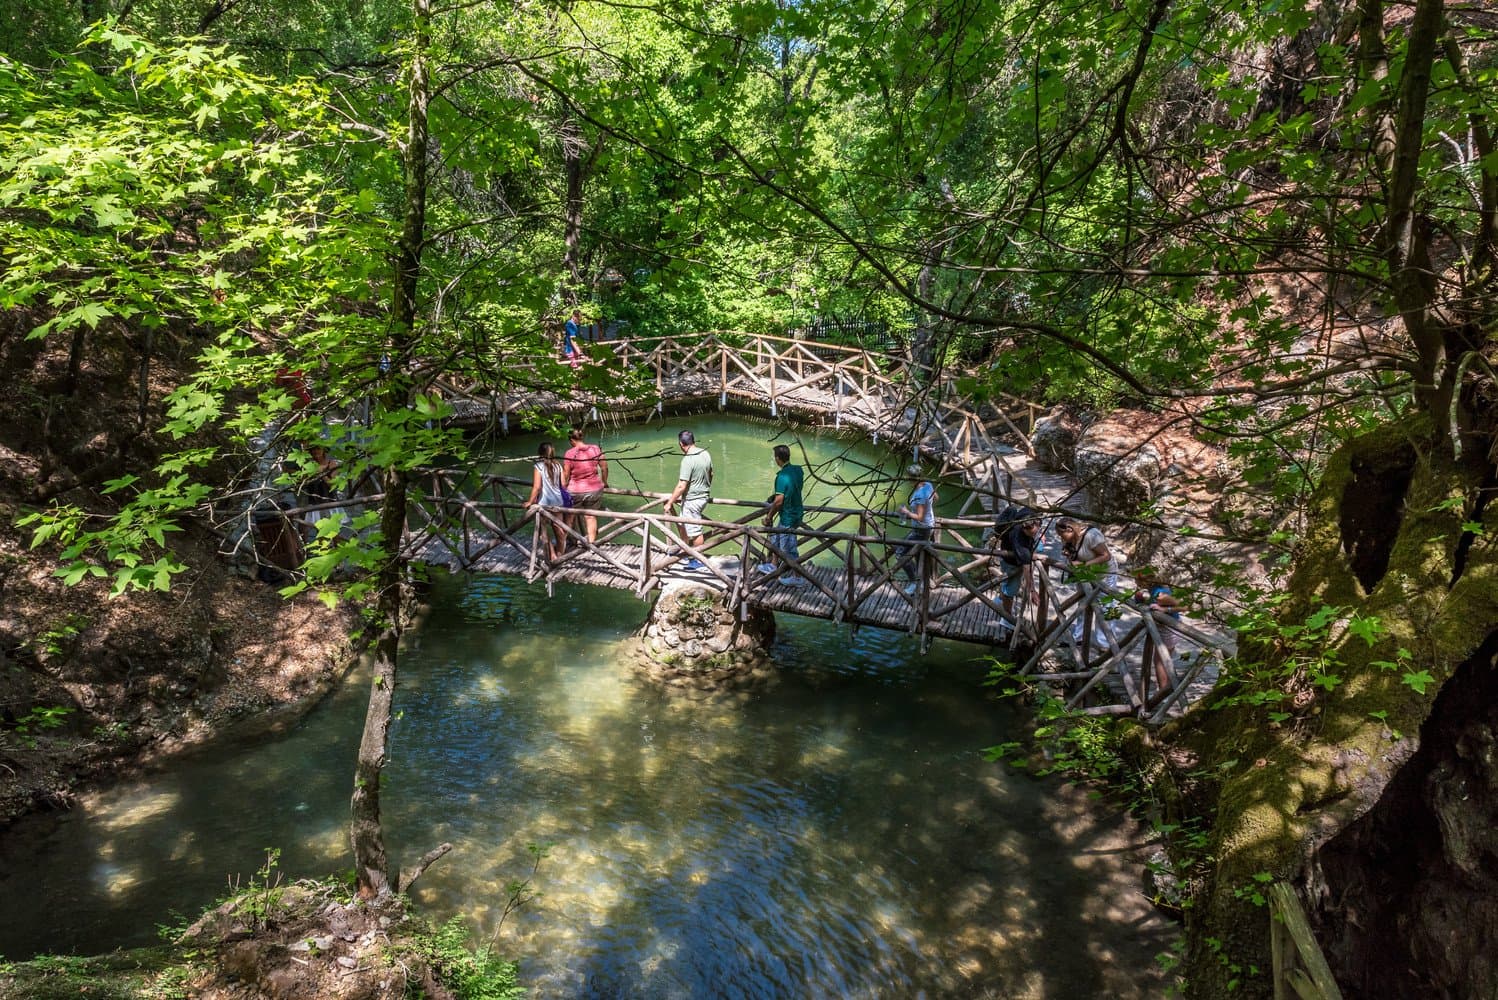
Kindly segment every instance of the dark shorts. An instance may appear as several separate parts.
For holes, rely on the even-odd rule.
[[[1003,568],[1003,574],[1000,584],[1001,593],[1005,596],[1012,598],[1018,596],[1021,592],[1023,580],[1023,569],[1005,564]]]
[[[930,541],[934,534],[934,527],[915,525],[908,530],[902,541],[895,544],[895,550],[897,554],[897,565],[909,580],[913,582],[917,579],[917,568],[919,552],[917,546],[921,543]]]
[[[579,492],[572,492],[572,509],[602,509],[602,490],[597,490]]]

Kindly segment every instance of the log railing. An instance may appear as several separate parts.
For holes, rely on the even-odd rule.
[[[760,334],[704,333],[633,338],[585,345],[589,352],[611,355],[607,363],[654,386],[654,408],[661,411],[667,398],[716,398],[720,408],[732,401],[767,406],[772,417],[794,412],[830,418],[834,427],[865,431],[874,440],[908,440],[915,450],[940,461],[939,476],[959,475],[974,492],[970,504],[985,498],[1014,498],[1035,503],[1004,462],[1004,452],[983,421],[960,400],[953,382],[921,366],[880,357],[861,349]],[[478,412],[496,412],[507,430],[509,412],[533,401],[513,385],[539,383],[524,376],[550,362],[525,361],[506,362],[510,382],[490,386],[444,381],[439,386],[450,401],[464,401]],[[999,418],[1021,449],[1028,449],[1028,436],[1021,423],[1032,427],[1040,408],[1014,397],[1000,396]],[[607,408],[610,402],[581,395],[560,405],[586,415]],[[1012,419],[1004,410],[1022,415]]]
[[[1210,660],[1221,655],[1220,640],[1169,616],[1133,606],[1095,583],[1066,579],[1059,568],[1038,563],[1027,573],[1019,594],[1006,608],[997,557],[984,535],[992,519],[941,518],[931,540],[907,545],[917,584],[908,594],[900,554],[905,529],[885,512],[830,506],[806,507],[804,526],[795,530],[800,556],[791,560],[772,550],[765,502],[714,498],[701,552],[684,544],[677,531],[691,519],[664,513],[666,494],[608,488],[609,508],[587,511],[598,520],[596,542],[588,543],[578,511],[527,504],[530,479],[435,469],[412,477],[412,501],[401,551],[409,559],[442,563],[456,570],[485,570],[503,550],[512,554],[501,570],[549,585],[582,567],[609,586],[625,587],[642,596],[681,576],[686,560],[702,554],[705,565],[690,576],[721,591],[733,609],[748,604],[770,605],[789,575],[801,576],[803,591],[816,594],[815,604],[798,611],[839,622],[907,631],[929,641],[934,636],[992,642],[1001,622],[1011,648],[1030,651],[1019,673],[1035,681],[1064,685],[1069,710],[1094,714],[1134,714],[1158,723]],[[1153,669],[1168,632],[1194,653],[1187,673],[1162,690]],[[340,509],[351,515],[379,503],[382,495],[370,494],[315,509]],[[566,539],[566,549],[553,558],[544,539],[554,529]],[[773,571],[761,574],[753,568],[769,561]]]

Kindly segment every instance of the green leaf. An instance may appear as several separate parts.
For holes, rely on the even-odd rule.
[[[1349,631],[1363,639],[1368,647],[1372,647],[1378,638],[1384,631],[1384,627],[1380,619],[1375,616],[1360,616],[1354,615],[1349,622]]]
[[[95,224],[102,228],[118,228],[133,224],[136,220],[134,213],[120,205],[118,193],[110,192],[86,203],[95,216]]]
[[[89,574],[90,567],[86,564],[80,563],[76,563],[58,570],[57,574],[66,586],[74,586]]]
[[[1427,688],[1434,682],[1434,678],[1428,671],[1423,670],[1415,672],[1406,672],[1402,677],[1402,682],[1418,694],[1425,695]]]

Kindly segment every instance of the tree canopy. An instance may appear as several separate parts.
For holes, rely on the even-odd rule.
[[[440,454],[462,454],[463,439],[442,429],[434,379],[520,379],[565,393],[573,377],[553,360],[556,329],[574,305],[627,331],[774,330],[854,316],[887,324],[913,358],[960,372],[968,389],[1099,408],[1122,404],[1165,411],[1235,454],[1243,480],[1304,499],[1330,454],[1374,428],[1398,428],[1420,455],[1472,471],[1445,501],[1466,546],[1446,553],[1458,577],[1476,541],[1498,463],[1494,418],[1498,232],[1498,23],[1481,5],[1180,0],[883,2],[438,3],[431,0],[87,0],[6,8],[0,83],[0,308],[26,315],[32,339],[65,339],[73,366],[111,366],[141,382],[140,421],[116,431],[118,463],[36,484],[35,540],[62,542],[62,574],[112,576],[116,590],[169,586],[177,567],[167,535],[233,487],[268,427],[289,441],[317,441],[331,409],[371,399],[369,427],[333,441],[343,477],[380,476],[388,506],[357,540],[324,533],[308,562],[309,582],[334,595],[333,568],[353,563],[369,571],[343,593],[380,598],[383,705],[372,709],[357,789],[378,822],[378,776],[402,615],[399,559],[389,540],[404,515],[403,476]],[[194,376],[154,403],[147,386],[151,357],[167,346],[198,358]],[[374,894],[395,885],[380,843],[361,849],[361,885]],[[629,374],[597,366],[582,387],[618,390]],[[313,379],[319,403],[301,409],[285,373]],[[513,359],[541,359],[521,376]]]

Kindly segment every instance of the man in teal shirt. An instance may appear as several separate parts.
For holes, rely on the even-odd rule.
[[[679,445],[683,453],[677,485],[665,504],[665,513],[672,516],[678,503],[682,503],[682,516],[686,518],[703,519],[705,508],[710,499],[713,470],[711,456],[706,450],[696,446],[693,431],[683,429],[678,436]],[[689,548],[699,550],[704,542],[704,530],[701,524],[688,522],[676,525],[683,541]],[[684,565],[686,569],[700,569],[703,565],[698,559],[692,558]]]
[[[764,522],[767,527],[778,513],[780,529],[771,533],[771,545],[783,558],[799,561],[798,540],[794,529],[799,526],[804,516],[803,495],[804,474],[800,466],[790,464],[790,448],[784,444],[773,447],[773,455],[777,468],[774,490]],[[790,585],[802,585],[804,579],[792,572],[781,577],[781,582]],[[763,573],[773,572],[774,563],[763,563],[758,568]],[[798,563],[790,562],[793,567]]]

